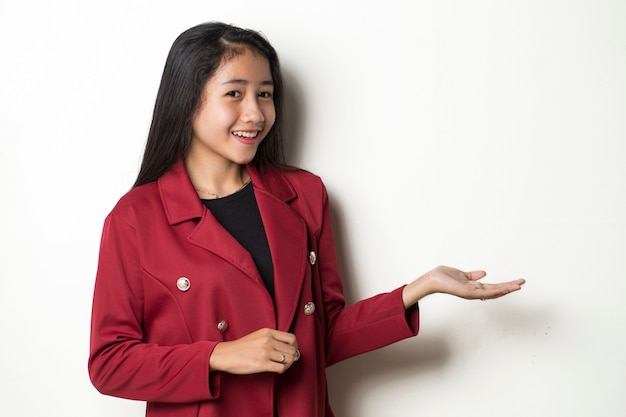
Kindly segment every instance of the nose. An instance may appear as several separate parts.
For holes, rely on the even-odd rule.
[[[264,123],[265,119],[261,106],[256,97],[257,96],[249,97],[244,100],[243,105],[241,117],[243,122],[250,123]]]

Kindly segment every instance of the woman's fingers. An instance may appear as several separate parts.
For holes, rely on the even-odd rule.
[[[241,338],[233,341],[217,343],[210,359],[210,366],[212,370],[219,370],[235,374],[250,374],[262,372],[271,372],[282,373],[289,369],[300,356],[295,335],[271,329],[260,329]]]
[[[510,293],[516,291],[520,290],[525,281],[524,279],[520,279],[496,284],[482,284],[482,287],[477,290],[476,298],[485,299],[493,299],[501,297]]]
[[[483,278],[486,276],[486,272],[481,270],[476,271],[466,272],[465,274],[469,280],[475,281]]]
[[[520,279],[507,282],[495,284],[488,284],[478,281],[486,276],[486,272],[482,270],[478,270],[466,272],[453,268],[445,266],[440,266],[423,275],[404,287],[402,294],[403,303],[405,308],[408,308],[424,297],[430,294],[437,293],[448,294],[467,299],[491,299],[501,297],[511,292],[519,290],[526,280]]]
[[[506,282],[491,284],[478,281],[486,276],[486,272],[481,270],[464,272],[457,269],[444,266],[440,266],[431,271],[427,274],[434,287],[434,292],[438,292],[445,293],[468,299],[492,299],[500,297],[512,292],[519,290],[526,280],[520,279]]]
[[[296,362],[300,359],[301,355],[299,349],[295,349],[292,353],[289,353],[280,351],[276,351],[277,353],[272,360],[279,363],[292,363]]]
[[[267,329],[271,332],[272,336],[278,343],[275,347],[276,350],[282,354],[295,358],[297,356],[299,360],[299,354],[297,341],[295,335],[288,333],[275,330],[271,330]],[[280,361],[281,363],[285,361],[281,356]]]

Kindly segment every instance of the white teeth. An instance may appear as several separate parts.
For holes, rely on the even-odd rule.
[[[232,133],[235,134],[233,135],[249,138],[253,138],[257,136],[258,134],[258,132],[250,132],[236,131]]]

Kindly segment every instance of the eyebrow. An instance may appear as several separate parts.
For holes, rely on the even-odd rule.
[[[246,85],[250,84],[250,81],[242,79],[232,79],[222,83],[222,85],[235,84],[241,84]],[[266,80],[259,83],[262,85],[268,85],[273,86],[274,84],[272,80]]]

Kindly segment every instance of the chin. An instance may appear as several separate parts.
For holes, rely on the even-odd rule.
[[[235,162],[241,165],[245,165],[253,161],[253,160],[256,155],[256,151],[255,153],[248,155],[242,155],[239,157],[233,160]]]

